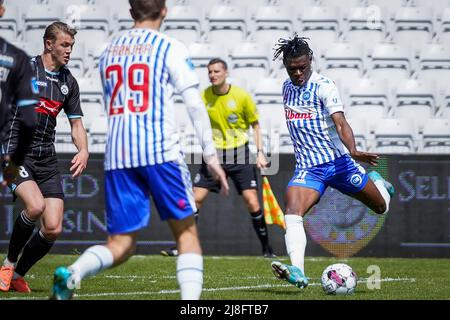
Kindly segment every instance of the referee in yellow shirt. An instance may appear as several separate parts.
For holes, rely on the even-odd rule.
[[[263,152],[260,128],[258,121],[258,115],[256,106],[250,95],[243,89],[225,82],[228,76],[228,67],[224,60],[216,58],[211,60],[208,64],[208,74],[211,84],[203,93],[203,99],[209,115],[215,144],[219,156],[222,160],[222,166],[225,172],[233,181],[238,192],[243,198],[251,216],[254,229],[261,243],[263,256],[270,258],[275,257],[269,242],[267,228],[258,198],[258,182],[256,169],[266,168],[267,162]],[[209,192],[220,192],[220,185],[209,173],[204,162],[194,179],[194,193],[197,209],[200,209]],[[250,159],[248,131],[251,125],[254,133],[254,138],[257,149],[256,166]],[[177,252],[174,248],[161,251],[162,255],[176,256]]]

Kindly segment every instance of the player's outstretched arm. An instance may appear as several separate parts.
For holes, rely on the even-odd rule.
[[[341,140],[349,151],[352,158],[358,161],[365,162],[371,165],[377,165],[379,156],[376,154],[365,152],[359,151],[356,149],[356,145],[354,137],[353,132],[344,115],[343,112],[334,112],[331,116],[336,126],[337,131],[339,136]]]
[[[228,195],[229,188],[225,172],[220,164],[212,137],[212,131],[208,114],[201,98],[200,93],[197,87],[190,87],[182,92],[182,96],[187,107],[189,116],[191,120],[203,150],[203,157],[208,166],[209,170],[215,179],[221,183],[221,193],[224,195]]]
[[[261,128],[258,121],[251,123],[254,135],[254,139],[257,150],[256,165],[258,169],[266,169],[268,165],[268,163],[263,151],[262,141],[261,134]]]
[[[72,178],[76,178],[76,177],[80,176],[83,171],[87,166],[87,162],[89,157],[88,148],[87,135],[81,118],[77,118],[73,119],[70,119],[72,140],[79,152],[74,156],[71,162],[72,166],[69,168],[72,173]]]

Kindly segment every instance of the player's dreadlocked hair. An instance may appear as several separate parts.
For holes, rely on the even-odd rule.
[[[294,37],[289,39],[289,40],[281,38],[279,39],[275,49],[274,56],[273,60],[275,61],[282,53],[283,55],[283,62],[287,59],[299,57],[304,55],[308,55],[311,59],[313,55],[313,51],[310,48],[308,43],[305,40],[310,38],[303,37],[299,37],[297,33],[294,33]]]

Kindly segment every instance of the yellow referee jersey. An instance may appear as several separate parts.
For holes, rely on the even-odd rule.
[[[217,95],[213,92],[212,85],[203,91],[203,99],[207,109],[209,116],[213,133],[213,139],[217,149],[230,149],[239,147],[248,142],[248,130],[250,125],[258,120],[258,115],[256,105],[248,92],[232,84],[228,93],[221,95]]]

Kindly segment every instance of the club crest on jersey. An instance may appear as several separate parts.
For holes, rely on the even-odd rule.
[[[61,92],[63,95],[67,95],[69,93],[69,89],[68,86],[64,84],[64,85],[61,86]]]
[[[310,91],[305,91],[302,96],[303,100],[309,100],[311,98],[311,94]]]
[[[352,175],[352,176],[350,180],[352,185],[357,186],[361,185],[361,184],[363,180],[361,176],[357,174],[356,174]]]
[[[286,109],[285,111],[285,115],[287,120],[292,120],[307,119],[307,120],[311,119],[315,119],[316,115],[314,113],[310,112],[301,113],[294,111],[290,109]]]

